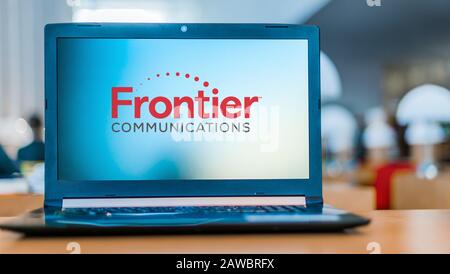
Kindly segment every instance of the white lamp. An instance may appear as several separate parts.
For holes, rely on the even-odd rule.
[[[406,94],[399,103],[396,115],[399,124],[406,125],[419,121],[440,122],[450,122],[450,91],[443,87],[430,84],[425,84],[413,89]]]
[[[336,67],[332,60],[322,51],[320,54],[321,78],[321,98],[323,102],[334,100],[340,97],[342,93],[342,85],[340,76]]]
[[[407,93],[399,103],[396,116],[399,124],[408,126],[405,137],[408,144],[418,148],[423,147],[423,154],[417,169],[417,176],[427,179],[432,179],[436,177],[438,173],[437,167],[434,162],[433,151],[433,146],[442,142],[445,138],[445,134],[443,130],[439,125],[440,122],[450,122],[450,91],[443,87],[430,84],[426,84],[415,88]]]
[[[379,166],[390,160],[389,159],[391,154],[396,152],[396,135],[394,129],[387,123],[387,115],[381,107],[376,107],[366,112],[365,117],[366,127],[363,132],[362,139],[364,145],[367,150],[367,163],[372,166]]]
[[[338,153],[344,151],[349,150],[353,148],[354,140],[357,128],[357,123],[355,118],[351,112],[345,108],[341,106],[333,104],[334,105],[327,105],[322,108],[321,124],[322,128],[322,138],[327,140],[328,149],[333,153]]]
[[[415,121],[409,125],[405,133],[405,139],[409,145],[433,145],[441,143],[445,137],[445,133],[442,127],[438,123],[434,122],[427,122],[418,120],[420,121]]]
[[[345,175],[352,167],[352,161],[351,156],[354,145],[354,141],[357,128],[357,123],[355,118],[352,113],[342,106],[332,104],[334,105],[327,105],[322,108],[322,116],[321,120],[322,132],[322,139],[326,145],[325,149],[330,153],[330,158],[325,160],[326,174],[331,177],[337,177],[344,174]]]
[[[32,131],[26,120],[22,118],[9,117],[7,118],[0,118],[0,142],[6,149],[10,148],[14,151],[23,146],[31,142],[33,138]]]
[[[365,118],[367,126],[363,133],[363,142],[365,147],[369,149],[376,149],[391,148],[396,145],[396,141],[395,132],[393,128],[387,123],[387,118],[385,113],[382,108],[375,108],[368,111]]]

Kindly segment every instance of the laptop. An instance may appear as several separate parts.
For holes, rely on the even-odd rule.
[[[337,231],[368,224],[368,219],[324,205],[322,194],[320,112],[319,29],[314,26],[258,24],[50,24],[45,28],[46,139],[45,207],[0,226],[31,235],[92,234],[245,232],[296,231]]]

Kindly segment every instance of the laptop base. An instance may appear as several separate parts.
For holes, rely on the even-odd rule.
[[[191,213],[183,214],[160,214],[141,216],[136,215],[124,216],[106,216],[102,218],[83,216],[63,216],[60,211],[48,210],[38,210],[16,218],[4,224],[0,224],[0,228],[25,234],[29,236],[71,236],[78,235],[82,236],[111,235],[137,235],[160,234],[184,234],[207,233],[261,233],[284,232],[335,232],[369,224],[368,219],[340,210],[328,207],[321,209],[309,209],[301,213],[266,213],[262,214],[250,213],[231,213],[195,214]]]

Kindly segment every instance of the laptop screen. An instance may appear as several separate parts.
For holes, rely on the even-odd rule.
[[[57,43],[58,107],[58,179],[68,181],[202,180],[309,179],[308,78],[308,41],[295,39],[246,39],[125,39],[59,38]]]

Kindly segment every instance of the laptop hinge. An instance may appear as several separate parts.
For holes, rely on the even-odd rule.
[[[297,206],[306,206],[306,200],[304,196],[250,196],[246,197],[177,197],[163,198],[159,197],[149,198],[85,198],[81,199],[75,198],[69,198],[63,199],[62,206],[64,208],[87,208],[110,207],[159,207],[182,206],[269,206],[274,205]]]

